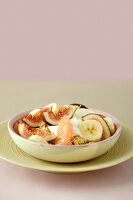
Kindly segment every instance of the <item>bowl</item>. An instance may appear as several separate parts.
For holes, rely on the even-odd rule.
[[[93,111],[94,112],[99,113],[112,118],[116,126],[116,133],[107,139],[98,142],[85,144],[81,145],[74,145],[62,146],[46,144],[41,143],[28,140],[22,137],[15,132],[13,128],[14,123],[29,113],[31,111],[22,112],[12,117],[8,122],[8,130],[11,137],[15,144],[22,150],[33,157],[47,161],[55,162],[60,163],[72,163],[84,161],[88,160],[93,159],[104,154],[105,153],[111,148],[112,148],[117,141],[121,133],[121,127],[120,123],[118,119],[112,115],[105,112],[100,111],[96,109],[92,109]],[[83,114],[87,114],[87,110],[85,109],[81,109],[79,113],[75,113],[76,117],[78,118],[82,116]]]

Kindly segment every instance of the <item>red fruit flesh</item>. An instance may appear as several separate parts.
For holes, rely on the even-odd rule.
[[[48,124],[57,125],[58,125],[59,120],[64,116],[66,116],[70,119],[71,118],[78,107],[76,106],[64,106],[60,107],[58,112],[56,113],[51,112],[53,111],[48,111],[43,113],[44,117],[44,118]]]
[[[63,116],[59,122],[57,132],[58,132],[58,136],[55,141],[55,144],[60,145],[70,145],[71,143],[72,138],[73,134],[73,128],[71,123],[69,119],[65,116],[64,117]]]
[[[21,120],[20,122],[19,120],[18,127],[18,133],[23,137],[28,139],[31,135],[37,135],[41,136],[45,138],[51,136],[51,132],[50,132],[46,130],[42,130],[37,128],[33,128],[26,124]]]

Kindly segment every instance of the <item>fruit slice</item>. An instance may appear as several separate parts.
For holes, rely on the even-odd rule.
[[[79,128],[83,138],[88,141],[91,142],[93,142],[100,141],[102,137],[103,132],[103,128],[100,122],[94,119],[88,119],[90,120],[81,121],[79,124]]]
[[[92,119],[96,120],[101,123],[102,127],[103,127],[102,140],[109,138],[111,135],[111,133],[108,125],[104,119],[103,119],[101,115],[94,113],[90,113],[92,114],[88,114],[82,117],[82,120],[85,120],[83,121]]]
[[[31,116],[35,116],[39,114],[40,114],[40,109],[36,109],[32,110],[29,114],[33,115]]]
[[[79,106],[77,107],[82,108],[88,109],[88,107],[84,106],[86,105],[75,103],[73,103],[69,105]]]
[[[23,121],[28,125],[32,127],[39,127],[43,125],[44,125],[44,123],[41,111],[40,109],[36,109],[32,111],[28,114],[28,115],[23,118]]]
[[[55,103],[52,103],[48,104],[48,105],[44,107],[44,112],[46,108],[46,111],[50,111],[54,113],[57,113],[59,110],[59,106]],[[48,108],[48,109],[47,110],[47,108]]]
[[[14,131],[18,134],[19,134],[18,125],[21,121],[22,120],[19,120],[15,122],[13,126]]]
[[[74,118],[75,117],[78,119],[82,118],[81,117],[93,112],[92,110],[84,108],[80,108],[76,110],[74,114]]]
[[[44,126],[40,127],[42,128],[37,128],[37,130],[36,134],[42,136],[44,139],[45,137],[45,140],[49,142],[49,141],[54,140],[57,136],[53,133],[52,133],[48,127]]]
[[[30,136],[34,134],[33,130],[30,126],[26,124],[21,120],[20,122],[19,120],[18,127],[18,132],[21,136],[25,138],[29,138]]]
[[[42,137],[38,135],[32,135],[27,139],[29,140],[41,143],[48,144],[48,142]]]
[[[57,131],[58,133],[58,135],[56,139],[55,140],[55,144],[58,145],[69,145],[71,144],[71,140],[73,135],[73,128],[71,123],[67,116],[63,116],[59,122]]]
[[[111,117],[105,117],[104,119],[108,125],[110,129],[111,135],[113,135],[115,133],[116,129],[115,125]]]
[[[73,116],[75,112],[78,107],[78,106],[67,105],[65,106],[59,106],[59,108],[58,112],[55,113],[51,111],[44,112],[43,115],[46,122],[51,125],[58,125],[59,120],[64,116],[67,116],[69,119],[73,117],[71,116]]]
[[[45,138],[46,141],[50,141],[56,138],[57,137],[53,134],[47,129],[45,127],[41,129],[42,128],[33,128],[28,125],[22,121],[20,121],[18,125],[18,131],[21,136],[28,139],[31,135],[38,135],[44,138]]]

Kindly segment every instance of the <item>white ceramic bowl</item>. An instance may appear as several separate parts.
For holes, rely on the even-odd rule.
[[[99,142],[86,144],[82,145],[65,146],[61,146],[46,144],[30,141],[22,137],[15,132],[13,128],[14,123],[30,112],[30,111],[23,112],[14,116],[9,120],[8,125],[8,130],[12,139],[20,149],[34,157],[44,160],[49,161],[61,163],[71,163],[84,161],[88,160],[93,159],[107,152],[117,141],[121,133],[121,126],[119,120],[117,119],[113,116],[107,113],[95,109],[91,109],[97,113],[100,113],[106,116],[110,116],[113,120],[116,125],[117,129],[114,135],[107,139]],[[82,115],[87,113],[87,110],[83,109],[81,113],[76,113],[77,117],[79,117]]]

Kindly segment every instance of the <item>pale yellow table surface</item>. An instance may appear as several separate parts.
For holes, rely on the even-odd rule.
[[[52,174],[40,171],[25,168],[14,165],[0,159],[0,200],[9,200],[7,199],[22,200],[26,199],[33,200],[52,199],[65,200],[78,199],[76,200],[87,199],[100,200],[105,198],[109,200],[115,199],[119,200],[132,199],[131,195],[133,190],[133,158],[116,166],[107,169],[80,174],[62,175],[64,174]],[[26,81],[0,81],[0,121],[10,118],[14,114],[30,108],[40,107],[51,102],[56,102],[60,104],[67,104],[75,102],[81,103],[110,113],[116,116],[122,122],[133,128],[133,82],[116,82],[102,81],[90,82],[76,81],[78,82],[62,81],[36,82],[34,81],[30,82]]]

